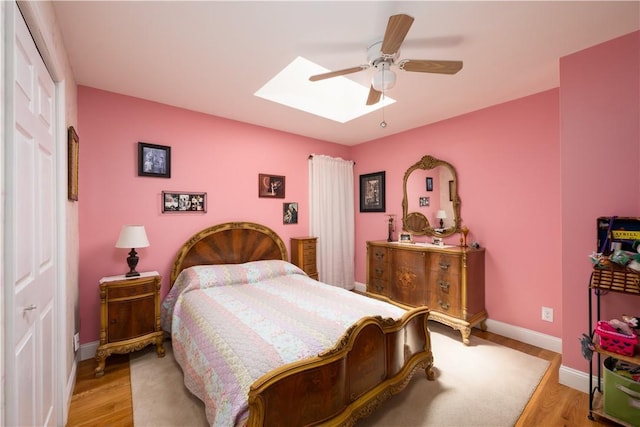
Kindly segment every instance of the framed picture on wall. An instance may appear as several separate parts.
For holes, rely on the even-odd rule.
[[[360,212],[385,212],[385,171],[360,175]]]
[[[285,198],[285,176],[272,175],[266,174],[259,174],[259,197],[272,198]]]
[[[169,213],[173,212],[178,213],[185,213],[189,212],[194,213],[206,213],[207,193],[196,192],[164,191],[162,191],[162,213]]]
[[[171,177],[171,147],[140,142],[138,144],[138,176],[169,178]]]
[[[427,177],[426,180],[426,191],[433,191],[433,178],[431,177]]]
[[[283,205],[283,224],[298,224],[298,202],[293,202],[289,203],[285,202]]]
[[[73,201],[78,201],[78,184],[79,176],[78,178],[79,168],[79,138],[73,126],[68,127],[68,200]]]

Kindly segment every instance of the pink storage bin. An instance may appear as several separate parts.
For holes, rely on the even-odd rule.
[[[631,335],[627,335],[619,332],[606,321],[597,321],[595,332],[599,337],[599,345],[603,350],[629,356],[633,356],[635,352],[635,348],[638,341],[637,335],[634,333]]]

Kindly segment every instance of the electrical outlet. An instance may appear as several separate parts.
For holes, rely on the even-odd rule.
[[[543,306],[542,309],[541,314],[542,321],[553,322],[553,308]]]
[[[79,335],[79,333],[75,333],[73,337],[73,345],[74,351],[78,351],[80,346]]]

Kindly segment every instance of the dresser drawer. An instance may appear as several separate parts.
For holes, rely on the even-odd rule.
[[[392,257],[391,264],[392,273],[390,274],[391,294],[391,298],[397,301],[413,306],[419,306],[426,305],[427,299],[425,282],[427,262],[427,254],[423,251],[399,250],[393,249],[391,252]]]
[[[310,240],[302,240],[301,242],[301,246],[303,250],[303,251],[307,252],[308,251],[312,251],[315,253],[316,246],[316,242],[314,238]]]
[[[460,273],[461,261],[460,257],[448,254],[432,253],[430,257],[429,281],[431,284],[428,301],[429,308],[457,317],[461,315],[460,286]]]
[[[448,254],[432,253],[430,256],[430,271],[435,272],[442,275],[448,275],[453,276],[457,278],[459,276],[461,261],[460,257]]]

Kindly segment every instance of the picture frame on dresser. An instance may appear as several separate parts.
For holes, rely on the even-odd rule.
[[[142,142],[138,142],[138,176],[169,178],[171,177],[171,148],[172,147]]]
[[[413,236],[411,233],[407,233],[403,232],[404,233],[400,233],[399,236],[398,241],[401,243],[413,243]]]
[[[360,212],[385,212],[385,171],[378,172],[360,175]]]

